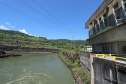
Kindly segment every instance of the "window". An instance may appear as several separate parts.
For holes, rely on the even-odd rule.
[[[110,54],[114,54],[114,45],[112,44],[110,44]]]
[[[99,23],[101,20],[101,18],[99,18]]]
[[[99,24],[100,28],[99,26],[100,32],[102,29],[102,22],[100,17],[99,19]]]
[[[126,2],[126,0],[123,0],[123,2]]]
[[[126,0],[123,0],[124,9],[125,17],[126,15]]]
[[[110,44],[104,44],[102,47],[102,52],[108,54],[114,54],[114,45],[109,43]]]
[[[108,48],[107,44],[104,44],[102,47],[102,52],[106,54],[108,54]]]
[[[104,27],[107,28],[107,15],[105,14],[103,15],[104,19]]]
[[[89,31],[89,35],[92,36],[93,34],[93,28],[90,28]]]
[[[113,7],[114,11],[115,19],[117,20],[118,24],[121,19],[120,14],[120,10],[117,2]]]
[[[97,23],[95,26],[96,30],[96,34],[98,34],[99,30],[99,25]]]
[[[91,28],[91,33],[93,36],[93,28]]]

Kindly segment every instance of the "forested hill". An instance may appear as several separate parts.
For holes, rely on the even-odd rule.
[[[67,43],[72,44],[70,43],[74,44],[74,40],[62,39],[57,39],[55,40],[50,40],[48,41],[54,42],[63,43]],[[86,41],[84,40],[75,40],[76,47],[77,46],[84,46]]]
[[[22,33],[18,31],[6,30],[0,30],[0,39],[5,39],[14,40],[27,41],[34,41],[32,42],[38,41],[39,42],[47,40],[46,38],[39,37],[31,36],[27,34]]]
[[[86,42],[87,41],[81,40],[75,40],[75,47],[74,45],[74,41],[72,40],[62,39],[48,40],[44,37],[39,37],[31,36],[27,34],[22,33],[18,31],[6,30],[0,30],[0,43],[1,45],[10,46],[26,47],[37,48],[57,48],[66,49],[70,49],[70,45],[71,47],[71,49],[77,48],[75,49],[80,49],[84,48],[84,46]],[[72,42],[72,46],[71,44]]]

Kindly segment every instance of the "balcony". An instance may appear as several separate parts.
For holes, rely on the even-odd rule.
[[[88,39],[87,40],[90,45],[92,45],[106,43],[118,41],[122,41],[126,40],[126,23],[123,23],[123,24],[113,27],[109,27],[105,30],[102,30],[104,31]]]
[[[91,38],[104,32],[109,30],[110,29],[118,26],[125,23],[126,21],[125,13],[126,9],[124,11],[122,7],[119,8],[117,8],[113,11],[115,12],[113,13],[107,17],[104,17],[104,20],[99,22],[99,23],[94,26],[92,30],[88,31],[91,32],[92,32],[89,36],[89,38]],[[123,5],[126,6],[126,4]]]

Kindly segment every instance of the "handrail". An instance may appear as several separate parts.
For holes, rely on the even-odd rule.
[[[96,57],[102,56],[105,60],[106,57],[113,57],[113,61],[117,61],[117,59],[121,59],[126,60],[126,58],[120,57],[115,56],[118,54],[95,54]]]
[[[95,54],[96,57],[98,57],[102,55],[103,56],[107,56],[105,55],[109,56],[116,55],[118,54]]]

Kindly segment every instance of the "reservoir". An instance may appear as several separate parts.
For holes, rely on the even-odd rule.
[[[18,57],[2,58],[0,58],[0,84],[74,84],[74,79],[72,75],[72,73],[69,69],[57,56],[57,54],[53,53],[22,53],[22,56]]]

